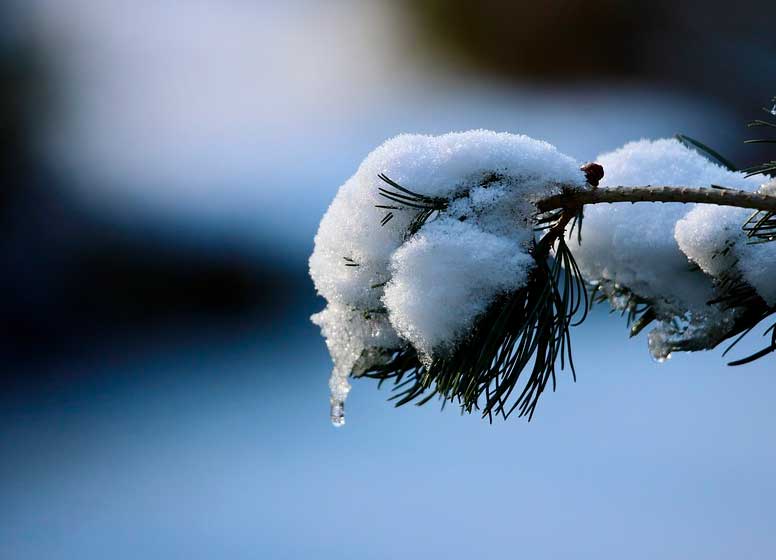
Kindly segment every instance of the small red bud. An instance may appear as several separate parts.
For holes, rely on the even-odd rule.
[[[600,181],[604,176],[604,169],[600,164],[596,163],[588,163],[580,167],[580,168],[585,174],[588,183],[593,187],[597,187]]]

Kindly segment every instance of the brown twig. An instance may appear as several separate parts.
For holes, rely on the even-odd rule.
[[[776,212],[776,196],[747,191],[723,188],[702,188],[658,186],[625,187],[619,186],[587,190],[568,189],[560,194],[539,200],[536,204],[538,210],[542,213],[560,209],[575,210],[590,204],[631,202],[701,203]]]

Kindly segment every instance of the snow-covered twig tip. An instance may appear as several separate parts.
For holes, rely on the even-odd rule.
[[[694,210],[682,203],[702,202],[776,212],[776,197],[753,191],[755,181],[723,168],[676,141],[640,142],[600,157],[600,164],[583,167],[548,144],[520,135],[473,131],[439,136],[404,135],[387,142],[372,153],[340,191],[321,222],[310,264],[311,276],[328,307],[312,318],[321,328],[335,364],[330,383],[333,423],[344,424],[344,401],[350,389],[348,377],[367,377],[394,384],[396,404],[423,403],[434,397],[460,405],[463,411],[507,418],[514,410],[530,419],[546,386],[555,387],[557,373],[567,367],[573,373],[570,329],[587,315],[589,285],[634,319],[637,332],[653,321],[659,326],[650,333],[650,346],[660,359],[672,351],[708,348],[752,326],[752,317],[724,299],[726,279],[716,277],[690,249],[679,248],[685,238],[678,222]],[[640,213],[598,203],[663,201],[662,209]],[[721,183],[742,191],[692,188]],[[772,213],[760,221],[760,234],[771,219]],[[726,249],[711,245],[704,250],[716,254]],[[667,276],[681,269],[676,279]]]

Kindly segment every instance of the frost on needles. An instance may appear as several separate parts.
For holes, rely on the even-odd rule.
[[[514,409],[530,418],[544,388],[555,385],[557,370],[571,365],[569,329],[586,314],[590,286],[597,298],[628,314],[633,334],[653,323],[649,341],[654,356],[663,359],[673,351],[710,349],[752,321],[741,306],[731,305],[730,287],[744,285],[770,306],[776,304],[776,287],[767,280],[772,271],[772,245],[753,248],[737,223],[752,211],[676,203],[644,205],[602,204],[538,212],[538,201],[593,191],[597,182],[580,169],[580,164],[551,145],[525,136],[479,130],[438,136],[400,135],[373,151],[340,190],[320,223],[309,268],[318,293],[328,301],[325,309],[311,318],[323,332],[334,364],[330,381],[332,422],[344,425],[344,403],[350,389],[349,377],[370,377],[394,384],[397,405],[413,401],[421,404],[435,396],[459,404],[464,411],[507,417]],[[639,141],[598,157],[606,174],[599,188],[652,185],[709,187],[716,184],[754,192],[761,181],[724,168],[675,140]]]

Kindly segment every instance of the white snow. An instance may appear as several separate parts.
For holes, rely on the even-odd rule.
[[[742,226],[752,211],[748,209],[709,205],[698,205],[682,219],[677,222],[674,233],[676,241],[684,254],[701,268],[704,272],[713,277],[718,278],[736,266],[738,255],[733,249],[737,239],[743,238]]]
[[[354,176],[343,185],[320,223],[309,268],[318,293],[327,300],[328,308],[313,319],[321,327],[334,361],[333,406],[339,406],[348,391],[347,377],[361,353],[377,346],[390,349],[400,346],[399,339],[388,334],[385,312],[396,331],[425,357],[452,349],[475,320],[500,293],[523,285],[532,261],[526,250],[532,237],[531,200],[558,192],[561,184],[584,188],[585,179],[576,161],[558,152],[552,145],[522,135],[476,130],[439,136],[402,135],[388,141],[368,155]],[[417,208],[379,209],[376,205],[403,206],[380,196],[379,188],[394,190],[377,175],[384,174],[404,188],[426,196],[448,199],[449,207],[431,218],[411,239],[405,239],[409,225],[418,212]],[[381,227],[381,219],[391,210],[393,218]],[[379,337],[372,336],[375,321],[379,321]]]
[[[753,211],[746,209],[705,205],[700,205],[675,225],[675,236],[681,250],[711,276],[718,278],[724,275],[737,274],[757,291],[760,296],[770,305],[776,305],[776,242],[758,243],[752,244],[741,227]],[[774,194],[776,182],[772,181],[761,186],[759,192]]]
[[[377,177],[382,173],[406,188],[423,195],[447,197],[475,186],[489,173],[497,173],[509,179],[498,194],[502,196],[499,213],[516,214],[510,200],[502,200],[516,190],[520,199],[552,193],[559,183],[583,184],[584,180],[575,161],[561,154],[552,145],[520,135],[479,130],[438,136],[402,135],[388,141],[374,151],[364,160],[356,174],[343,185],[322,220],[315,241],[315,249],[310,261],[310,271],[319,293],[328,300],[359,306],[370,306],[378,303],[382,293],[369,287],[388,280],[388,267],[391,255],[403,241],[403,235],[415,213],[411,210],[394,212],[394,217],[385,227],[380,227],[380,221],[386,211],[374,207],[393,203],[379,195],[379,188],[389,186]],[[488,209],[487,195],[475,193],[472,203],[479,210]],[[360,267],[344,267],[343,257],[353,258]]]
[[[520,244],[516,244],[512,239],[485,232],[474,224],[447,218],[429,224],[394,253],[392,260],[392,279],[386,287],[383,301],[391,313],[390,320],[401,336],[410,342],[424,357],[452,350],[456,342],[466,335],[477,317],[486,311],[488,305],[499,294],[514,290],[525,284],[534,260]]]
[[[636,204],[590,205],[584,211],[581,247],[571,238],[570,246],[585,277],[590,280],[606,279],[626,287],[645,298],[660,300],[667,299],[683,308],[705,306],[712,293],[711,283],[692,270],[674,238],[674,225],[692,209],[693,205],[677,203],[663,204]],[[673,139],[632,141],[616,151],[600,155],[596,160],[604,167],[605,176],[599,187],[660,185],[675,186],[707,187],[713,184],[755,190],[758,181],[745,178],[743,174],[728,171]]]
[[[677,203],[635,204],[589,205],[584,212],[581,246],[570,236],[570,246],[584,276],[588,280],[623,288],[653,303],[658,316],[656,327],[649,335],[650,351],[657,360],[667,359],[674,348],[699,349],[705,344],[716,344],[724,326],[732,319],[731,314],[706,304],[716,295],[712,279],[692,265],[679,247],[674,235],[675,223],[693,209],[694,205]],[[599,187],[660,185],[673,186],[708,187],[713,184],[754,191],[758,182],[739,173],[727,170],[674,139],[632,141],[618,150],[600,155],[596,161],[604,167],[605,176]],[[622,304],[619,299],[611,298],[614,308]]]
[[[739,266],[744,280],[753,287],[769,306],[776,306],[776,242],[768,242],[755,244],[739,243],[736,248],[740,255]]]

